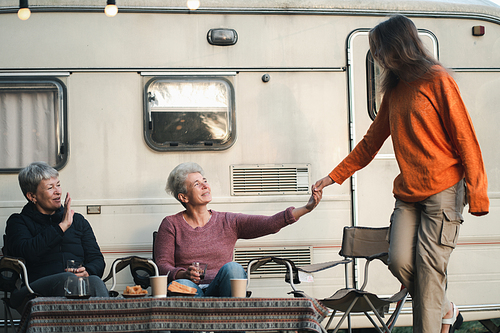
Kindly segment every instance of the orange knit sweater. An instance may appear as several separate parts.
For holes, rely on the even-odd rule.
[[[481,215],[489,212],[489,200],[487,196],[487,179],[480,149],[470,117],[460,95],[458,87],[453,79],[441,66],[431,81],[422,79],[409,83],[401,82],[384,97],[376,118],[363,138],[354,149],[329,175],[335,182],[341,184],[355,172],[366,166],[375,156],[387,137],[391,136],[395,154],[401,173],[394,179],[393,192],[398,199],[408,202],[417,202],[452,186],[465,177],[467,188],[470,214]]]

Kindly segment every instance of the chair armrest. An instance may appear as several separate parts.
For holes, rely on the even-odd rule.
[[[27,289],[31,294],[36,294],[31,288],[29,284],[27,268],[26,267],[23,258],[5,256],[1,258],[1,262],[2,270],[6,269],[9,270],[13,273],[16,272],[18,276],[22,278]]]
[[[298,275],[298,270],[294,263],[289,259],[272,256],[265,256],[267,257],[262,257],[250,260],[247,267],[247,287],[249,286],[251,273],[255,271],[260,267],[270,262],[273,262],[280,265],[284,265],[287,269],[285,276],[285,281],[290,284],[290,285],[294,291],[297,291],[295,287],[294,283],[299,284],[300,282]]]
[[[345,259],[343,260],[326,262],[313,264],[299,267],[296,268],[300,271],[302,271],[308,273],[313,273],[321,271],[327,269],[332,268],[338,265],[344,264],[344,265],[349,263],[353,261],[350,259]]]
[[[153,260],[139,257],[135,256],[130,256],[128,257],[120,258],[116,259],[113,263],[110,271],[107,277],[102,280],[105,282],[112,278],[113,282],[111,288],[108,290],[113,291],[116,285],[116,274],[122,270],[126,267],[130,265],[131,267],[131,272],[135,283],[137,283],[136,279],[139,277],[134,276],[134,270],[138,268],[143,268],[147,270],[150,275],[152,275],[154,269],[154,275],[157,276],[159,275],[159,271],[157,266]]]

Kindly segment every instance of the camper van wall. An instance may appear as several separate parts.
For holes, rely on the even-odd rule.
[[[17,17],[18,0],[3,0],[0,8],[0,228],[4,228],[7,217],[23,208],[25,201],[17,182],[17,171],[34,160],[45,160],[59,170],[62,186],[73,198],[72,207],[91,223],[109,268],[114,259],[131,255],[151,257],[152,234],[165,216],[179,212],[183,207],[163,191],[169,171],[181,162],[192,161],[204,166],[214,193],[210,209],[255,214],[271,214],[292,205],[300,205],[309,196],[312,182],[322,177],[348,153],[371,123],[381,97],[377,94],[379,69],[370,60],[367,31],[393,13],[402,13],[412,18],[429,50],[452,70],[473,121],[482,151],[489,182],[490,213],[481,219],[467,214],[448,271],[448,295],[459,307],[466,321],[500,317],[500,264],[500,181],[497,126],[500,122],[500,7],[483,0],[402,1],[398,0],[359,1],[349,0],[258,0],[248,1],[202,0],[198,9],[189,11],[184,0],[117,0],[118,14],[110,18],[104,14],[105,0],[30,0],[31,17],[23,21]],[[393,208],[392,183],[398,169],[389,139],[373,162],[344,185],[326,188],[320,206],[303,221],[276,234],[253,240],[239,240],[234,257],[245,264],[251,256],[268,255],[286,256],[301,264],[337,260],[344,225],[387,226]],[[271,269],[251,278],[253,296],[286,297],[289,289],[279,273]],[[313,274],[314,281],[299,285],[307,294],[321,299],[344,285],[342,269]],[[399,285],[383,264],[368,288],[380,294],[392,294]],[[237,38],[217,46],[208,42],[207,35],[216,28],[220,38]],[[119,275],[117,290],[133,283],[128,275]],[[397,323],[409,326],[412,317],[406,313]],[[357,283],[361,268],[355,267],[351,283]],[[366,325],[362,317],[352,319],[358,328]]]

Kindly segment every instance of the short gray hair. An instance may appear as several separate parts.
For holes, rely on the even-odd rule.
[[[41,181],[43,180],[60,177],[58,171],[49,165],[45,162],[34,162],[29,165],[21,170],[18,176],[19,185],[24,195],[28,200],[27,193],[36,193],[37,188]]]
[[[188,192],[185,184],[188,174],[193,173],[200,173],[203,177],[204,173],[202,168],[197,163],[191,162],[185,162],[187,163],[182,163],[175,167],[171,172],[168,178],[165,190],[181,203],[185,207],[184,203],[179,200],[178,194]]]

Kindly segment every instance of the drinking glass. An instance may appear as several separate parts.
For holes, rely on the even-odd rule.
[[[86,298],[90,298],[90,292],[89,281],[88,277],[81,277],[74,275],[76,276],[71,276],[66,280],[64,289],[65,291],[65,296],[68,298],[77,299]]]
[[[198,262],[193,262],[192,266],[194,266],[199,274],[200,276],[200,281],[204,279],[207,267],[207,264]]]

